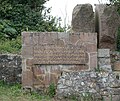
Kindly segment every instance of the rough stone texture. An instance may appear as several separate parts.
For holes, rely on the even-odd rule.
[[[110,49],[98,49],[98,68],[101,70],[108,72],[112,72],[111,62],[110,53]]]
[[[104,101],[120,101],[120,95],[110,95],[108,96],[103,96]]]
[[[36,88],[44,88],[48,86],[49,86],[49,84],[53,82],[56,84],[57,84],[58,78],[60,75],[63,69],[72,70],[72,71],[91,70],[89,69],[93,70],[97,65],[97,34],[95,33],[82,33],[84,32],[78,33],[66,33],[48,32],[50,33],[44,32],[23,32],[22,35],[22,49],[23,63],[22,67],[23,73],[22,79],[23,87],[28,87],[30,86]],[[33,79],[32,81],[28,78],[32,78]],[[30,71],[32,72],[27,72]],[[33,78],[32,76],[33,74]]]
[[[99,66],[110,65],[111,61],[110,62],[110,58],[99,58],[98,60],[98,64]]]
[[[0,80],[2,80],[7,83],[10,84],[17,83],[21,83],[21,78],[22,74],[21,76],[22,72],[22,60],[21,56],[17,55],[9,54],[1,54],[0,57]]]
[[[110,6],[102,4],[98,4],[100,5],[96,5],[96,18],[97,22],[96,20],[97,24],[96,23],[97,27],[97,30],[99,34],[99,48],[109,48],[111,50],[116,50],[116,43],[117,31],[120,24],[120,17],[116,10],[117,10],[114,6]]]
[[[94,18],[94,14],[93,9],[91,4],[78,4],[78,6],[77,4],[73,10],[72,17],[72,31],[75,32],[95,32],[95,24],[94,20],[95,22]]]
[[[115,61],[114,64],[114,68],[112,68],[116,71],[120,71],[120,61]]]
[[[84,64],[88,63],[88,55],[83,48],[82,50],[81,47],[82,46],[66,45],[67,46],[63,45],[63,47],[47,45],[40,45],[33,48],[34,53],[33,51],[34,64]]]
[[[64,71],[58,82],[57,89],[57,97],[61,99],[61,98],[66,97],[70,98],[69,97],[74,95],[74,96],[78,97],[78,101],[80,97],[78,96],[81,96],[82,93],[83,95],[89,93],[93,94],[96,99],[99,98],[106,97],[106,99],[107,99],[108,96],[112,95],[113,99],[116,95],[120,96],[119,93],[120,95],[120,80],[115,77],[117,76],[113,73],[105,72],[102,71],[98,72],[93,71],[79,72],[68,71]],[[95,100],[93,101],[97,101],[99,100]],[[109,101],[107,100],[105,100],[105,101]],[[118,100],[113,100],[115,101],[116,101]]]
[[[101,58],[108,58],[106,57],[110,58],[110,49],[98,49],[98,57]]]
[[[114,52],[111,52],[111,63],[114,71],[120,71],[120,52],[116,51],[112,51]]]

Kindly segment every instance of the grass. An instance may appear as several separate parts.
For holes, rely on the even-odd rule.
[[[50,96],[44,95],[40,95],[37,93],[33,92],[29,93],[25,93],[21,88],[21,85],[20,84],[10,85],[4,84],[1,80],[0,85],[0,101],[52,101],[52,98],[48,97]]]

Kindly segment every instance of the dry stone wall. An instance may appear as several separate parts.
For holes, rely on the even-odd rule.
[[[22,71],[22,59],[20,55],[6,54],[1,54],[0,57],[0,80],[1,80],[9,84],[17,83],[21,83]]]
[[[89,100],[92,96],[92,101],[110,101],[112,98],[112,101],[120,101],[120,79],[116,78],[116,75],[114,73],[110,72],[101,71],[97,72],[93,71],[84,71],[80,72],[68,71],[65,70],[60,78],[58,82],[57,89],[57,95],[58,99],[67,98],[71,98],[73,95],[79,101],[84,97],[84,98],[89,96]],[[91,93],[91,97],[90,95]]]

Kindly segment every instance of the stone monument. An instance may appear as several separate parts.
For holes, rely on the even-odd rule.
[[[51,84],[49,83],[53,83],[57,84],[58,78],[61,74],[62,70],[66,69],[67,70],[77,71],[86,70],[93,70],[97,65],[97,34],[95,33],[82,33],[84,32],[76,33],[69,33],[45,32],[23,32],[22,35],[22,41],[23,39],[22,46],[22,55],[23,59],[22,74],[23,74],[22,81],[23,87],[37,88],[42,87],[47,87]]]

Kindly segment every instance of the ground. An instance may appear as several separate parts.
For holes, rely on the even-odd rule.
[[[40,95],[34,92],[28,93],[24,92],[21,88],[21,85],[17,84],[11,86],[3,83],[4,82],[0,82],[0,101],[52,101],[52,98],[48,97],[50,96],[44,95]]]
[[[37,93],[33,92],[25,92],[25,91],[21,89],[21,85],[19,84],[9,85],[5,83],[2,81],[0,81],[0,101],[77,101],[72,99],[71,100],[69,99],[63,99],[59,100],[54,97],[55,98],[52,98],[45,94],[43,95],[44,94],[41,95]]]

